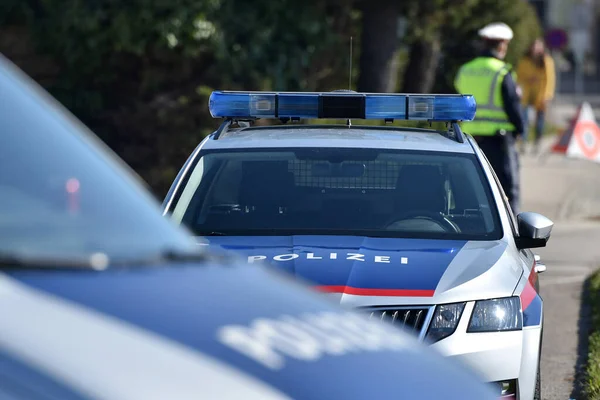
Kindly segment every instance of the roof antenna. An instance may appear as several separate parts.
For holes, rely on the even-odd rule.
[[[352,89],[352,73],[353,59],[352,54],[353,56],[353,38],[351,35],[350,39],[350,43],[349,62],[349,89],[347,90],[351,91]],[[351,125],[351,120],[347,118],[347,126],[350,127]]]
[[[350,49],[349,68],[349,90],[352,90],[352,78],[353,50],[353,38],[351,35],[350,40]]]

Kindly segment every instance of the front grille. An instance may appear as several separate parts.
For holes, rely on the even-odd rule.
[[[370,318],[377,319],[387,322],[418,334],[422,332],[429,310],[428,308],[403,308],[401,309],[370,309]]]

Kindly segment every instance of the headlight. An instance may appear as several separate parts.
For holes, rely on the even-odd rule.
[[[452,335],[456,329],[465,306],[465,303],[453,303],[455,304],[438,305],[435,310],[426,338],[433,343]]]
[[[481,301],[476,302],[471,318],[467,332],[492,332],[516,330],[522,329],[522,315],[519,297],[505,298]]]

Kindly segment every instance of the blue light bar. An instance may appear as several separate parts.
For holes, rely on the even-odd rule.
[[[425,95],[361,93],[351,92],[251,92],[216,91],[211,94],[209,101],[209,111],[214,118],[254,119],[258,118],[301,119],[357,119],[447,121],[472,121],[475,115],[476,105],[474,97],[470,95]]]

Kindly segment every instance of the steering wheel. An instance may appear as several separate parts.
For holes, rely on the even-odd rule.
[[[385,229],[390,229],[390,226],[397,222],[405,220],[414,219],[427,219],[432,221],[436,223],[441,227],[447,231],[456,233],[460,233],[460,228],[454,223],[448,219],[442,214],[426,210],[413,210],[391,220],[385,225]]]

